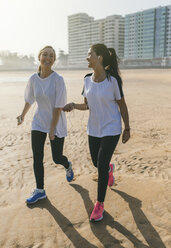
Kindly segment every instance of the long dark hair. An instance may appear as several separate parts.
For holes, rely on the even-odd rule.
[[[119,63],[119,59],[114,48],[108,48],[110,54],[111,60],[111,62],[109,70],[115,74],[116,75],[120,75],[120,72],[118,64]]]
[[[92,50],[96,53],[97,56],[102,56],[103,58],[103,66],[106,71],[107,77],[109,80],[110,76],[116,77],[114,78],[118,79],[118,77],[121,81],[122,82],[120,75],[119,67],[118,66],[118,62],[119,60],[114,48],[107,48],[107,46],[103,44],[98,43],[91,46]]]

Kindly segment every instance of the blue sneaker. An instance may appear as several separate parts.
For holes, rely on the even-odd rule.
[[[41,199],[43,199],[47,197],[45,191],[46,190],[36,189],[32,192],[31,197],[27,198],[26,201],[27,204],[32,204],[36,202]]]
[[[72,164],[69,160],[69,167],[70,168],[66,169],[66,178],[68,182],[71,182],[73,180],[74,174],[73,170],[72,169]]]

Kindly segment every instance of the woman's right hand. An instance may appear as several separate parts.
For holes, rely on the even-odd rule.
[[[71,112],[74,108],[74,103],[69,103],[65,105],[62,110],[65,112]]]
[[[24,121],[24,117],[21,115],[20,115],[16,118],[17,120],[17,125],[21,125]]]

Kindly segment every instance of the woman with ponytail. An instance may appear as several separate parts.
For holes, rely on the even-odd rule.
[[[62,77],[51,69],[56,59],[56,54],[54,49],[50,46],[45,46],[39,53],[38,57],[40,64],[38,69],[38,73],[34,73],[30,78],[28,82],[27,86],[25,90],[25,105],[21,115],[17,117],[18,125],[23,124],[25,116],[28,111],[33,103],[36,102],[38,107],[35,113],[32,123],[31,140],[32,144],[33,158],[33,163],[34,173],[36,181],[36,188],[30,197],[26,199],[26,204],[31,204],[37,202],[38,200],[46,198],[46,194],[44,188],[44,168],[43,164],[44,150],[44,146],[47,134],[48,132],[50,141],[52,153],[53,161],[57,164],[63,165],[66,170],[66,178],[69,182],[73,180],[73,175],[72,164],[68,161],[67,157],[63,155],[64,138],[67,134],[67,126],[65,114],[62,109],[66,103],[66,89],[64,81]]]
[[[121,121],[121,116],[124,123],[124,128],[122,136],[122,142],[125,143],[130,139],[130,130],[128,112],[123,93],[122,86],[122,81],[119,72],[116,53],[111,52],[104,44],[94,44],[89,50],[87,59],[88,63],[88,67],[93,69],[93,73],[87,74],[84,78],[84,85],[82,94],[84,97],[84,104],[70,103],[63,108],[64,111],[70,111],[74,109],[83,110],[89,110],[89,117],[87,129],[90,153],[93,164],[98,170],[98,178],[97,199],[94,208],[90,217],[90,221],[99,221],[103,219],[104,206],[104,202],[107,186],[112,186],[114,182],[113,172],[114,168],[114,164],[110,163],[112,156],[117,145],[122,132]]]

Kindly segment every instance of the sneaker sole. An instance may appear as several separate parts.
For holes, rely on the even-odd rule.
[[[66,177],[67,182],[72,182],[74,178],[74,177],[70,180],[69,181]]]
[[[102,220],[103,218],[103,214],[102,217],[98,219],[94,220],[96,219],[90,219],[91,222],[98,222]],[[103,212],[104,214],[104,209]]]
[[[103,215],[102,217],[96,220],[95,219],[89,220],[92,222],[98,222],[102,220],[103,219]]]
[[[113,186],[115,182],[115,177],[113,175],[113,184],[111,185],[108,184],[109,187]]]
[[[27,204],[33,204],[40,200],[47,198],[47,196],[43,196],[39,198],[33,202],[28,202],[26,201]]]
[[[109,187],[113,186],[115,182],[115,177],[113,175],[113,184],[111,185],[108,184]],[[114,173],[115,168],[115,164],[112,164],[112,173]]]
[[[112,164],[112,174],[115,170],[115,164]]]

